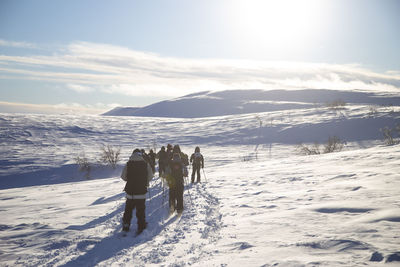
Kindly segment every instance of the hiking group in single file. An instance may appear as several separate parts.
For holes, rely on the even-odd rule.
[[[156,170],[156,159],[158,159],[158,167],[159,177],[165,181],[169,189],[169,212],[172,213],[175,211],[180,215],[183,211],[184,207],[183,199],[183,195],[185,183],[185,177],[188,177],[188,167],[190,163],[192,166],[191,183],[194,183],[197,174],[196,182],[201,182],[201,178],[200,169],[202,168],[204,173],[204,156],[200,153],[200,149],[197,145],[194,152],[189,159],[188,155],[182,152],[179,145],[174,145],[168,144],[166,149],[164,145],[157,154],[151,149],[148,154],[142,149],[135,149],[132,153],[122,172],[121,177],[126,183],[124,190],[126,194],[126,201],[124,214],[122,219],[123,223],[123,232],[129,232],[133,210],[136,209],[137,224],[137,234],[139,234],[145,229],[147,225],[145,217],[145,201],[150,181],[153,177]]]

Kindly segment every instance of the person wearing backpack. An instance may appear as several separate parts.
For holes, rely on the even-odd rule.
[[[200,172],[200,168],[204,168],[204,158],[202,154],[200,152],[200,148],[197,146],[195,149],[195,153],[192,154],[190,158],[190,163],[192,163],[192,170],[191,183],[194,183],[195,177],[196,172],[197,174],[197,182],[200,182],[200,177],[201,179]]]
[[[180,153],[173,153],[173,157],[169,162],[169,166],[170,172],[167,179],[169,187],[169,200],[170,214],[176,210],[178,213],[182,213],[183,209],[183,202],[184,180],[184,176],[187,175],[187,169],[181,158]]]
[[[162,146],[160,151],[157,154],[159,169],[159,176],[161,177],[165,174],[165,170],[168,160],[167,153],[164,146]]]
[[[178,153],[179,154],[183,164],[186,166],[190,165],[189,164],[189,162],[188,155],[182,152],[179,145],[174,145],[172,152],[174,153]]]
[[[148,154],[148,158],[149,156],[150,164],[152,169],[153,175],[155,172],[155,166],[156,162],[155,164],[156,155],[153,150],[154,149],[150,149],[149,153]]]
[[[136,209],[136,214],[138,227],[137,230],[137,234],[139,234],[146,228],[147,224],[145,218],[145,203],[147,190],[149,183],[153,176],[152,168],[148,162],[144,159],[142,154],[139,149],[135,149],[130,157],[129,161],[126,164],[121,175],[121,177],[126,183],[124,190],[126,193],[126,200],[125,209],[123,217],[123,231],[128,232],[130,227],[132,216],[133,209]]]
[[[167,158],[168,161],[172,159],[173,153],[173,148],[171,144],[167,144],[166,152]]]

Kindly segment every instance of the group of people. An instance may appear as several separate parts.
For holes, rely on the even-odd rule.
[[[158,159],[158,167],[159,177],[167,182],[169,189],[169,207],[170,213],[175,211],[179,214],[183,212],[183,203],[184,177],[188,176],[187,166],[191,163],[192,167],[191,182],[194,183],[196,174],[198,183],[201,179],[200,168],[204,168],[204,158],[200,151],[198,145],[190,158],[186,154],[182,152],[179,145],[174,145],[168,144],[166,149],[164,145],[157,154],[151,149],[148,154],[142,149],[135,149],[130,157],[123,170],[121,177],[126,183],[124,190],[126,193],[126,200],[125,209],[123,217],[123,231],[129,231],[133,210],[136,209],[137,225],[138,223],[137,233],[139,234],[146,228],[147,224],[145,218],[145,202],[147,190],[150,181],[153,177],[156,170],[156,159]]]

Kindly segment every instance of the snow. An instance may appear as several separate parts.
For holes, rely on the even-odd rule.
[[[261,112],[265,112],[289,110],[294,110],[306,108],[310,108],[316,105],[330,103],[337,101],[343,101],[354,104],[385,105],[394,105],[400,103],[400,96],[393,94],[381,94],[356,90],[351,91],[320,89],[306,89],[302,90],[237,90],[215,91],[206,91],[188,95],[170,100],[163,101],[140,108],[124,107],[119,107],[109,111],[102,115],[115,116],[133,116],[158,117],[195,118]]]
[[[376,112],[371,114],[369,104],[349,103],[344,110],[336,111],[322,106],[297,109],[190,119],[139,117],[114,117],[75,115],[0,114],[0,218],[0,266],[342,266],[374,266],[381,264],[395,266],[399,264],[400,180],[400,145],[384,146],[380,127],[393,127],[400,122],[399,104],[391,107],[376,106]],[[147,229],[135,238],[136,218],[132,219],[132,231],[124,238],[121,234],[121,220],[125,201],[123,191],[124,183],[119,177],[123,165],[135,147],[147,148],[168,144],[180,144],[183,151],[190,155],[198,144],[206,160],[201,183],[186,185],[184,195],[185,210],[181,216],[167,214],[168,191],[157,174],[151,182],[146,207]],[[116,170],[95,164],[89,178],[77,170],[74,158],[83,152],[94,164],[103,143],[121,147],[122,160]],[[300,155],[295,148],[298,143],[324,142],[335,134],[347,143],[341,152],[308,156]]]

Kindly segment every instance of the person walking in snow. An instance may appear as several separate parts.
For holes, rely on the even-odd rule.
[[[164,146],[162,146],[160,151],[157,154],[159,169],[159,176],[161,177],[165,174],[165,170],[168,160],[166,151]]]
[[[141,152],[139,149],[135,149],[132,154],[129,160],[126,164],[121,175],[121,177],[126,183],[124,190],[126,193],[126,200],[125,209],[123,217],[123,231],[127,232],[129,230],[131,222],[133,209],[136,209],[137,225],[138,223],[137,233],[139,234],[146,228],[147,224],[145,218],[145,202],[147,190],[149,183],[153,176],[153,172],[149,163],[145,161]]]
[[[176,210],[178,213],[182,213],[183,209],[183,202],[184,180],[184,176],[187,175],[187,169],[181,158],[180,153],[173,153],[173,157],[169,162],[169,168],[170,172],[167,176],[167,180],[169,187],[169,200],[170,214]]]
[[[182,162],[185,165],[183,166],[188,166],[189,164],[189,162],[188,155],[182,152],[179,145],[174,145],[173,150],[173,154],[176,153],[178,153],[180,155]]]
[[[168,161],[172,159],[173,154],[172,149],[173,151],[173,148],[171,144],[168,144],[167,147],[166,151],[167,155],[167,159]]]
[[[148,158],[149,156],[150,164],[154,175],[155,171],[155,163],[156,155],[152,149],[151,148],[148,154]]]
[[[195,149],[195,153],[192,154],[190,158],[190,163],[192,163],[192,168],[191,183],[194,183],[195,177],[196,172],[197,174],[197,182],[200,182],[200,177],[201,179],[200,172],[200,168],[204,168],[204,158],[202,154],[200,152],[200,148],[197,146]]]

